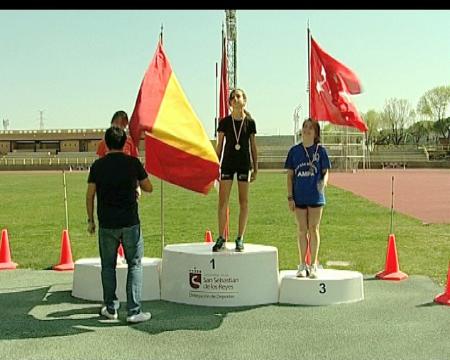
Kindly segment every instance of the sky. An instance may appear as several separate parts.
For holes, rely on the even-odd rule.
[[[216,115],[216,64],[221,62],[221,32],[225,17],[225,10],[0,10],[0,118],[10,120],[9,130],[39,129],[41,110],[45,129],[107,128],[115,111],[124,110],[131,116],[140,84],[156,50],[161,24],[164,28],[164,47],[174,72],[210,139],[214,137],[214,119]],[[294,134],[293,112],[300,105],[302,119],[308,115],[308,103],[306,89],[308,75],[307,54],[307,25],[309,21],[312,36],[325,51],[354,71],[362,83],[363,93],[351,96],[359,111],[382,110],[386,100],[392,98],[407,99],[414,109],[423,93],[438,86],[450,86],[450,10],[241,10],[237,9],[237,85],[247,93],[247,108],[255,120],[258,135]]]

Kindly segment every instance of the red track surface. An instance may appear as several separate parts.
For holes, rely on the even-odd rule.
[[[350,191],[355,194],[362,196],[374,202],[389,208],[391,207],[391,190],[392,176],[394,176],[394,210],[411,216],[419,219],[426,223],[450,223],[450,170],[446,169],[415,169],[413,170],[360,170],[355,173],[347,173],[331,172],[329,180],[331,185]]]

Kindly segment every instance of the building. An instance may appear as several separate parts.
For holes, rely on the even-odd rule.
[[[47,130],[0,130],[0,155],[7,155],[10,153],[21,153],[40,152],[44,153],[57,154],[61,152],[95,152],[98,144],[101,140],[106,129],[51,129]]]

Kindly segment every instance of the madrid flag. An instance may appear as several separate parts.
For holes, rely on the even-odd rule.
[[[355,106],[350,99],[349,94],[358,94],[362,92],[360,83],[355,73],[350,69],[338,61],[322,50],[311,36],[310,74],[311,72],[310,95],[310,110],[311,118],[317,121],[328,121],[332,123],[356,128],[363,132],[368,130],[367,126],[359,114]]]
[[[225,117],[229,114],[228,97],[229,90],[228,79],[227,61],[226,42],[224,31],[222,29],[222,49],[221,72],[220,86],[219,109],[219,119],[223,119]]]
[[[156,52],[142,82],[130,122],[130,133],[136,145],[140,142],[141,132],[145,130],[145,167],[148,172],[168,182],[199,193],[207,194],[209,190],[219,175],[219,161],[215,151],[202,125],[186,97],[172,69],[161,42],[159,42]]]

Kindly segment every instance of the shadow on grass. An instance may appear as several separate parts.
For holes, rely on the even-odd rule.
[[[57,336],[67,336],[96,331],[101,328],[120,327],[124,326],[152,334],[157,334],[168,331],[185,330],[207,331],[217,329],[229,313],[233,313],[257,308],[262,306],[228,307],[208,307],[173,303],[164,301],[151,301],[143,302],[143,311],[151,311],[152,319],[147,322],[131,325],[126,322],[126,303],[121,304],[118,321],[107,320],[99,315],[100,304],[74,298],[69,291],[61,291],[51,292],[51,287],[47,286],[31,290],[4,293],[0,293],[0,340],[39,338]]]
[[[418,307],[427,307],[442,306],[442,305],[435,302],[435,301],[431,301],[429,302],[417,305],[415,306]]]

